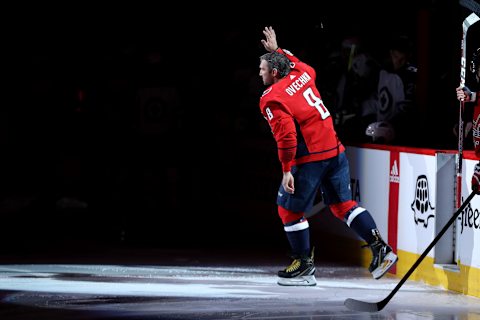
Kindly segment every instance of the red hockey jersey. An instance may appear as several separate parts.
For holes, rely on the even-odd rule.
[[[279,81],[266,89],[260,99],[260,106],[261,112],[269,124],[277,144],[279,158],[284,172],[289,171],[293,165],[326,159],[336,156],[345,150],[336,133],[330,113],[323,103],[321,96],[315,85],[316,73],[312,67],[300,61],[287,50],[277,49],[279,53],[285,54],[291,62],[291,72]]]

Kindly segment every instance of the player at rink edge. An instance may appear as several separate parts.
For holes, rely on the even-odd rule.
[[[324,202],[338,219],[343,221],[365,241],[372,252],[372,260],[368,268],[374,279],[379,279],[398,261],[398,257],[383,239],[371,214],[352,199],[349,166],[344,147],[337,135],[329,111],[323,103],[321,96],[315,84],[316,72],[312,67],[302,62],[289,51],[278,46],[275,32],[272,27],[265,27],[263,31],[265,39],[260,40],[267,52],[260,57],[259,74],[267,88],[262,94],[259,104],[261,113],[267,121],[277,144],[278,156],[282,166],[283,176],[277,198],[278,213],[281,219],[290,247],[293,260],[289,266],[278,272],[278,284],[290,286],[316,286],[314,256],[314,248],[310,243],[309,223],[304,214],[312,208],[317,191],[321,191]]]
[[[475,191],[477,195],[480,195],[480,48],[479,46],[473,53],[469,70],[474,76],[476,83],[474,84],[477,90],[472,91],[468,86],[460,86],[456,88],[456,93],[458,101],[463,101],[467,103],[474,103],[473,116],[473,136],[474,152],[476,157],[479,161],[475,166],[471,181],[471,185],[472,191]]]

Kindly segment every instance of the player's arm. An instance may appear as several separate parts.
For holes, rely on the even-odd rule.
[[[266,51],[271,52],[275,51],[279,53],[283,54],[288,57],[289,60],[293,62],[299,62],[299,59],[293,55],[290,51],[282,49],[278,46],[277,40],[276,38],[276,34],[273,28],[271,27],[267,27],[263,30],[264,36],[265,34],[265,39],[262,39],[261,42],[263,45]]]
[[[278,103],[269,103],[264,107],[263,112],[265,117],[269,123],[273,135],[277,144],[278,156],[281,163],[283,172],[289,172],[291,169],[291,164],[295,157],[297,145],[297,135],[294,121],[292,116]]]
[[[460,86],[456,88],[457,99],[461,101],[468,102],[472,102],[476,101],[478,93],[479,92],[473,92],[466,86]]]
[[[475,166],[473,176],[472,174],[471,185],[472,191],[475,191],[478,196],[480,193],[480,160]]]

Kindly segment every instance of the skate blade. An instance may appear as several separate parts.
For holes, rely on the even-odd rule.
[[[398,259],[397,255],[392,252],[389,252],[386,256],[381,265],[372,272],[372,275],[374,279],[378,279],[382,277],[385,273],[387,273],[390,269],[398,260]]]
[[[315,286],[316,284],[316,280],[314,275],[309,275],[311,276],[304,276],[293,278],[283,278],[279,277],[277,283],[278,284],[284,286]]]

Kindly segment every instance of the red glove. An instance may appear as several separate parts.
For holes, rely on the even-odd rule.
[[[479,163],[476,164],[474,168],[474,174],[473,172],[471,183],[472,191],[475,191],[478,196],[480,193],[480,160]]]

